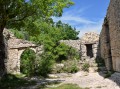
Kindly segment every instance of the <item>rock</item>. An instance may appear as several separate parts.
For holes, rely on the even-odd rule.
[[[54,74],[49,74],[48,77],[51,78],[57,78],[59,77]]]
[[[99,68],[95,67],[89,67],[89,73],[93,73],[98,71],[96,70]]]

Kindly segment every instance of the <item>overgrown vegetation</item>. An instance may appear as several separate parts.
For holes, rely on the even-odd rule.
[[[20,72],[27,75],[28,76],[33,76],[35,73],[36,67],[35,69],[36,65],[35,60],[36,62],[35,58],[36,60],[36,55],[34,51],[30,49],[26,49],[22,54],[21,56],[20,63]]]
[[[89,67],[90,67],[89,63],[86,63],[82,65],[82,70],[85,71],[89,71]]]
[[[40,22],[36,21],[33,23],[31,24],[35,24],[32,26],[36,28],[36,30],[32,31],[34,30],[29,31],[27,27],[26,28],[23,32],[24,32],[24,39],[26,39],[34,42],[39,45],[44,45],[44,53],[42,54],[40,59],[36,59],[39,61],[37,65],[38,65],[36,69],[37,70],[36,73],[37,74],[41,75],[46,77],[49,72],[50,74],[53,65],[55,62],[60,63],[62,62],[60,61],[67,60],[76,60],[80,59],[80,56],[78,52],[73,48],[68,46],[63,43],[60,43],[59,41],[64,39],[68,40],[69,39],[78,39],[77,35],[78,35],[79,32],[76,31],[74,27],[73,29],[70,25],[62,23],[61,21],[56,22],[58,23],[53,23],[49,24],[49,23],[43,21],[42,23],[40,19]],[[78,69],[74,63],[74,65],[72,64],[71,71],[69,68],[65,67],[64,70],[69,72],[76,72]],[[13,32],[17,35],[19,35],[15,37],[20,37],[21,32],[21,30],[19,34],[19,31],[17,31]],[[38,56],[37,58],[39,58]],[[70,70],[67,70],[68,69]]]
[[[105,62],[104,59],[100,58],[96,58],[95,60],[98,65],[98,67],[103,66],[105,66]]]
[[[37,89],[90,89],[88,88],[82,88],[77,85],[78,84],[63,84],[59,86],[55,85],[58,87],[48,88],[44,87],[46,86],[40,87]]]
[[[105,74],[104,78],[108,78],[112,76],[111,75],[115,72],[113,71],[109,71]]]
[[[14,10],[17,14],[17,9],[19,13],[14,17],[9,19],[16,20],[18,20],[18,22],[13,23],[12,21],[6,21],[9,22],[6,26],[11,29],[12,29],[12,31],[15,35],[18,38],[27,40],[32,41],[39,45],[44,45],[44,53],[40,56],[42,57],[37,57],[37,59],[33,56],[35,56],[35,54],[29,52],[23,53],[22,57],[21,66],[21,71],[27,75],[27,76],[31,76],[35,74],[34,73],[39,75],[46,76],[47,76],[47,74],[51,72],[51,69],[54,63],[56,62],[58,63],[62,61],[62,60],[66,60],[79,59],[79,54],[73,48],[69,47],[64,44],[59,42],[61,40],[67,40],[71,39],[75,40],[79,38],[77,36],[79,33],[76,29],[72,27],[68,24],[63,23],[60,21],[56,22],[55,23],[51,17],[52,16],[61,16],[62,14],[63,8],[69,7],[69,6],[73,5],[73,2],[70,0],[64,1],[64,2],[60,0],[55,1],[55,0],[48,1],[40,0],[35,0],[33,1],[29,0],[26,2],[24,2],[20,0],[21,1],[15,1],[14,3],[10,3],[10,1],[7,5],[12,4],[13,6],[11,10],[11,12],[15,13],[14,12]],[[16,10],[13,4],[18,5],[20,5],[18,4],[25,6],[25,7],[18,8],[18,6],[16,6]],[[72,70],[74,70],[69,72],[75,72],[77,69],[75,65],[73,65]],[[25,20],[19,20],[19,19],[23,17],[25,16],[27,17],[23,18]],[[21,14],[22,10],[26,10],[29,12],[23,11],[25,14],[22,13]],[[33,62],[37,61],[37,65]],[[33,15],[31,14],[32,12],[33,14]],[[25,13],[26,14],[28,15],[26,16]],[[22,16],[19,15],[24,15]],[[27,4],[27,8],[26,6]]]
[[[15,29],[19,30],[23,32],[23,30],[29,30],[27,31],[32,33],[34,32],[38,32],[33,36],[35,37],[39,35],[40,35],[39,30],[40,27],[38,25],[39,24],[42,22],[48,22],[49,24],[48,28],[52,25],[51,22],[50,18],[54,16],[58,17],[62,16],[63,10],[65,8],[67,8],[74,4],[71,0],[64,0],[66,1],[60,0],[0,0],[0,51],[1,49],[0,56],[0,76],[3,76],[5,74],[5,70],[6,70],[4,61],[5,57],[5,50],[4,52],[5,47],[3,33],[4,28],[12,29],[16,30]],[[41,29],[44,30],[46,30],[45,29]],[[39,41],[38,39],[37,41]],[[42,25],[41,27],[42,28]]]
[[[36,75],[39,75],[40,77],[40,75],[44,77],[47,77],[47,74],[50,73],[53,67],[53,65],[55,62],[56,61],[52,59],[52,56],[44,54],[43,56],[42,54],[42,57],[39,61],[39,62],[36,73],[38,74]]]
[[[78,85],[74,84],[66,84],[53,88],[48,88],[51,89],[90,89],[88,88],[80,88]]]
[[[27,40],[32,41],[39,45],[44,45],[44,52],[41,56],[36,58],[34,53],[31,51],[27,49],[22,55],[21,60],[21,72],[27,75],[28,76],[38,75],[47,76],[47,74],[51,72],[52,67],[55,62],[60,62],[63,60],[76,59],[80,58],[78,54],[76,55],[77,52],[73,49],[69,47],[64,44],[60,44],[59,41],[61,40],[65,40],[74,39],[74,40],[78,39],[77,35],[80,33],[74,28],[67,24],[65,24],[60,21],[56,23],[54,23],[51,17],[55,16],[57,17],[62,16],[63,9],[69,7],[74,4],[71,0],[64,0],[66,1],[60,0],[1,0],[0,3],[0,29],[0,50],[2,50],[0,53],[0,76],[4,74],[5,70],[4,59],[4,47],[3,34],[2,34],[5,27],[9,29],[12,29],[12,31],[15,35],[18,38]],[[3,77],[0,81],[0,88],[3,89],[12,89],[17,88],[20,86],[30,84],[30,83],[25,80],[19,79],[16,77],[12,75],[8,75]],[[76,68],[75,64],[74,64],[71,71],[69,72],[76,72]]]

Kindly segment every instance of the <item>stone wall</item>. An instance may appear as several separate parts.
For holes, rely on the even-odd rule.
[[[95,59],[98,55],[98,50],[99,38],[99,34],[97,34],[94,32],[87,32],[89,33],[85,33],[80,39],[76,40],[63,40],[59,41],[62,42],[69,46],[70,46],[76,49],[80,52],[81,56],[81,59],[89,59],[87,60],[91,59]],[[87,54],[87,50],[88,52],[87,47],[86,45],[91,45],[91,51],[93,55],[93,57],[89,57]]]
[[[105,61],[106,66],[108,70],[110,70],[119,71],[120,73],[120,0],[110,0],[110,5],[109,5],[106,17],[104,21],[103,27],[100,35],[100,50],[101,56]]]
[[[91,51],[93,56],[92,59],[94,60],[98,55],[99,53],[98,52],[99,48],[98,50],[99,38],[99,34],[98,34],[94,32],[88,32],[90,33],[85,33],[83,37],[81,39],[81,47],[80,45],[81,49],[82,56],[81,54],[82,59],[90,59],[91,57],[90,58],[87,54],[88,49],[87,51],[87,45],[91,45],[92,47],[92,51]]]
[[[21,55],[24,51],[25,50],[28,48],[29,48],[35,52],[37,56],[37,54],[42,54],[43,50],[43,46],[39,46],[29,41],[24,40],[20,39],[17,39],[11,32],[6,29],[4,31],[4,35],[6,40],[6,44],[7,52],[6,51],[7,55],[6,64],[7,73],[12,73],[17,74],[15,73],[20,73],[20,59]]]
[[[76,40],[62,40],[59,42],[64,43],[69,46],[74,48],[79,51],[80,51],[80,42],[81,44],[80,39]]]

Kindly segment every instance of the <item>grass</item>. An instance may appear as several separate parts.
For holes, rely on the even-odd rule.
[[[84,65],[83,63],[82,69],[83,71],[87,71],[88,72],[89,71],[89,67],[90,67],[89,63],[85,63]]]
[[[104,77],[104,78],[108,78],[112,76],[111,75],[115,72],[113,71],[108,71]]]
[[[78,85],[74,84],[63,84],[57,87],[49,88],[38,88],[41,89],[90,89],[88,88],[80,88]]]
[[[29,81],[22,78],[17,77],[14,75],[8,74],[4,76],[0,81],[0,89],[17,89],[21,87],[26,87],[31,85],[35,85],[37,83],[34,81]]]

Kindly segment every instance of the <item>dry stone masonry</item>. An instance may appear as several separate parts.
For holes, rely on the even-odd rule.
[[[98,50],[97,52],[98,48],[99,40],[99,35],[94,32],[87,32],[89,33],[85,33],[82,38],[81,36],[81,39],[75,40],[63,40],[59,41],[62,42],[69,46],[70,46],[76,49],[80,52],[81,56],[82,61],[83,60],[86,59],[90,60],[88,59],[95,59],[98,55]]]
[[[85,34],[81,39],[81,46],[80,44],[81,51],[81,55],[82,59],[91,59],[89,58],[95,59],[98,55],[98,49],[99,39],[99,35],[94,32],[88,32],[90,33],[85,33]]]
[[[105,61],[106,66],[108,70],[112,70],[120,72],[120,0],[110,0],[110,4],[108,8],[107,14],[105,18],[102,30],[100,34],[100,52],[101,56]]]
[[[40,52],[41,54],[42,50],[42,46],[36,46],[38,45],[31,43],[33,42],[25,41],[27,40],[18,39],[9,31],[6,29],[5,28],[4,33],[5,38],[7,41],[6,45],[7,49],[7,53],[6,51],[7,54],[6,67],[8,73],[20,73],[20,59],[21,55],[25,49],[29,48],[32,49],[35,53],[39,53]]]
[[[74,48],[78,51],[80,51],[80,42],[81,44],[80,40],[81,39],[77,40],[63,40],[59,41],[62,43],[66,43],[65,44]]]

